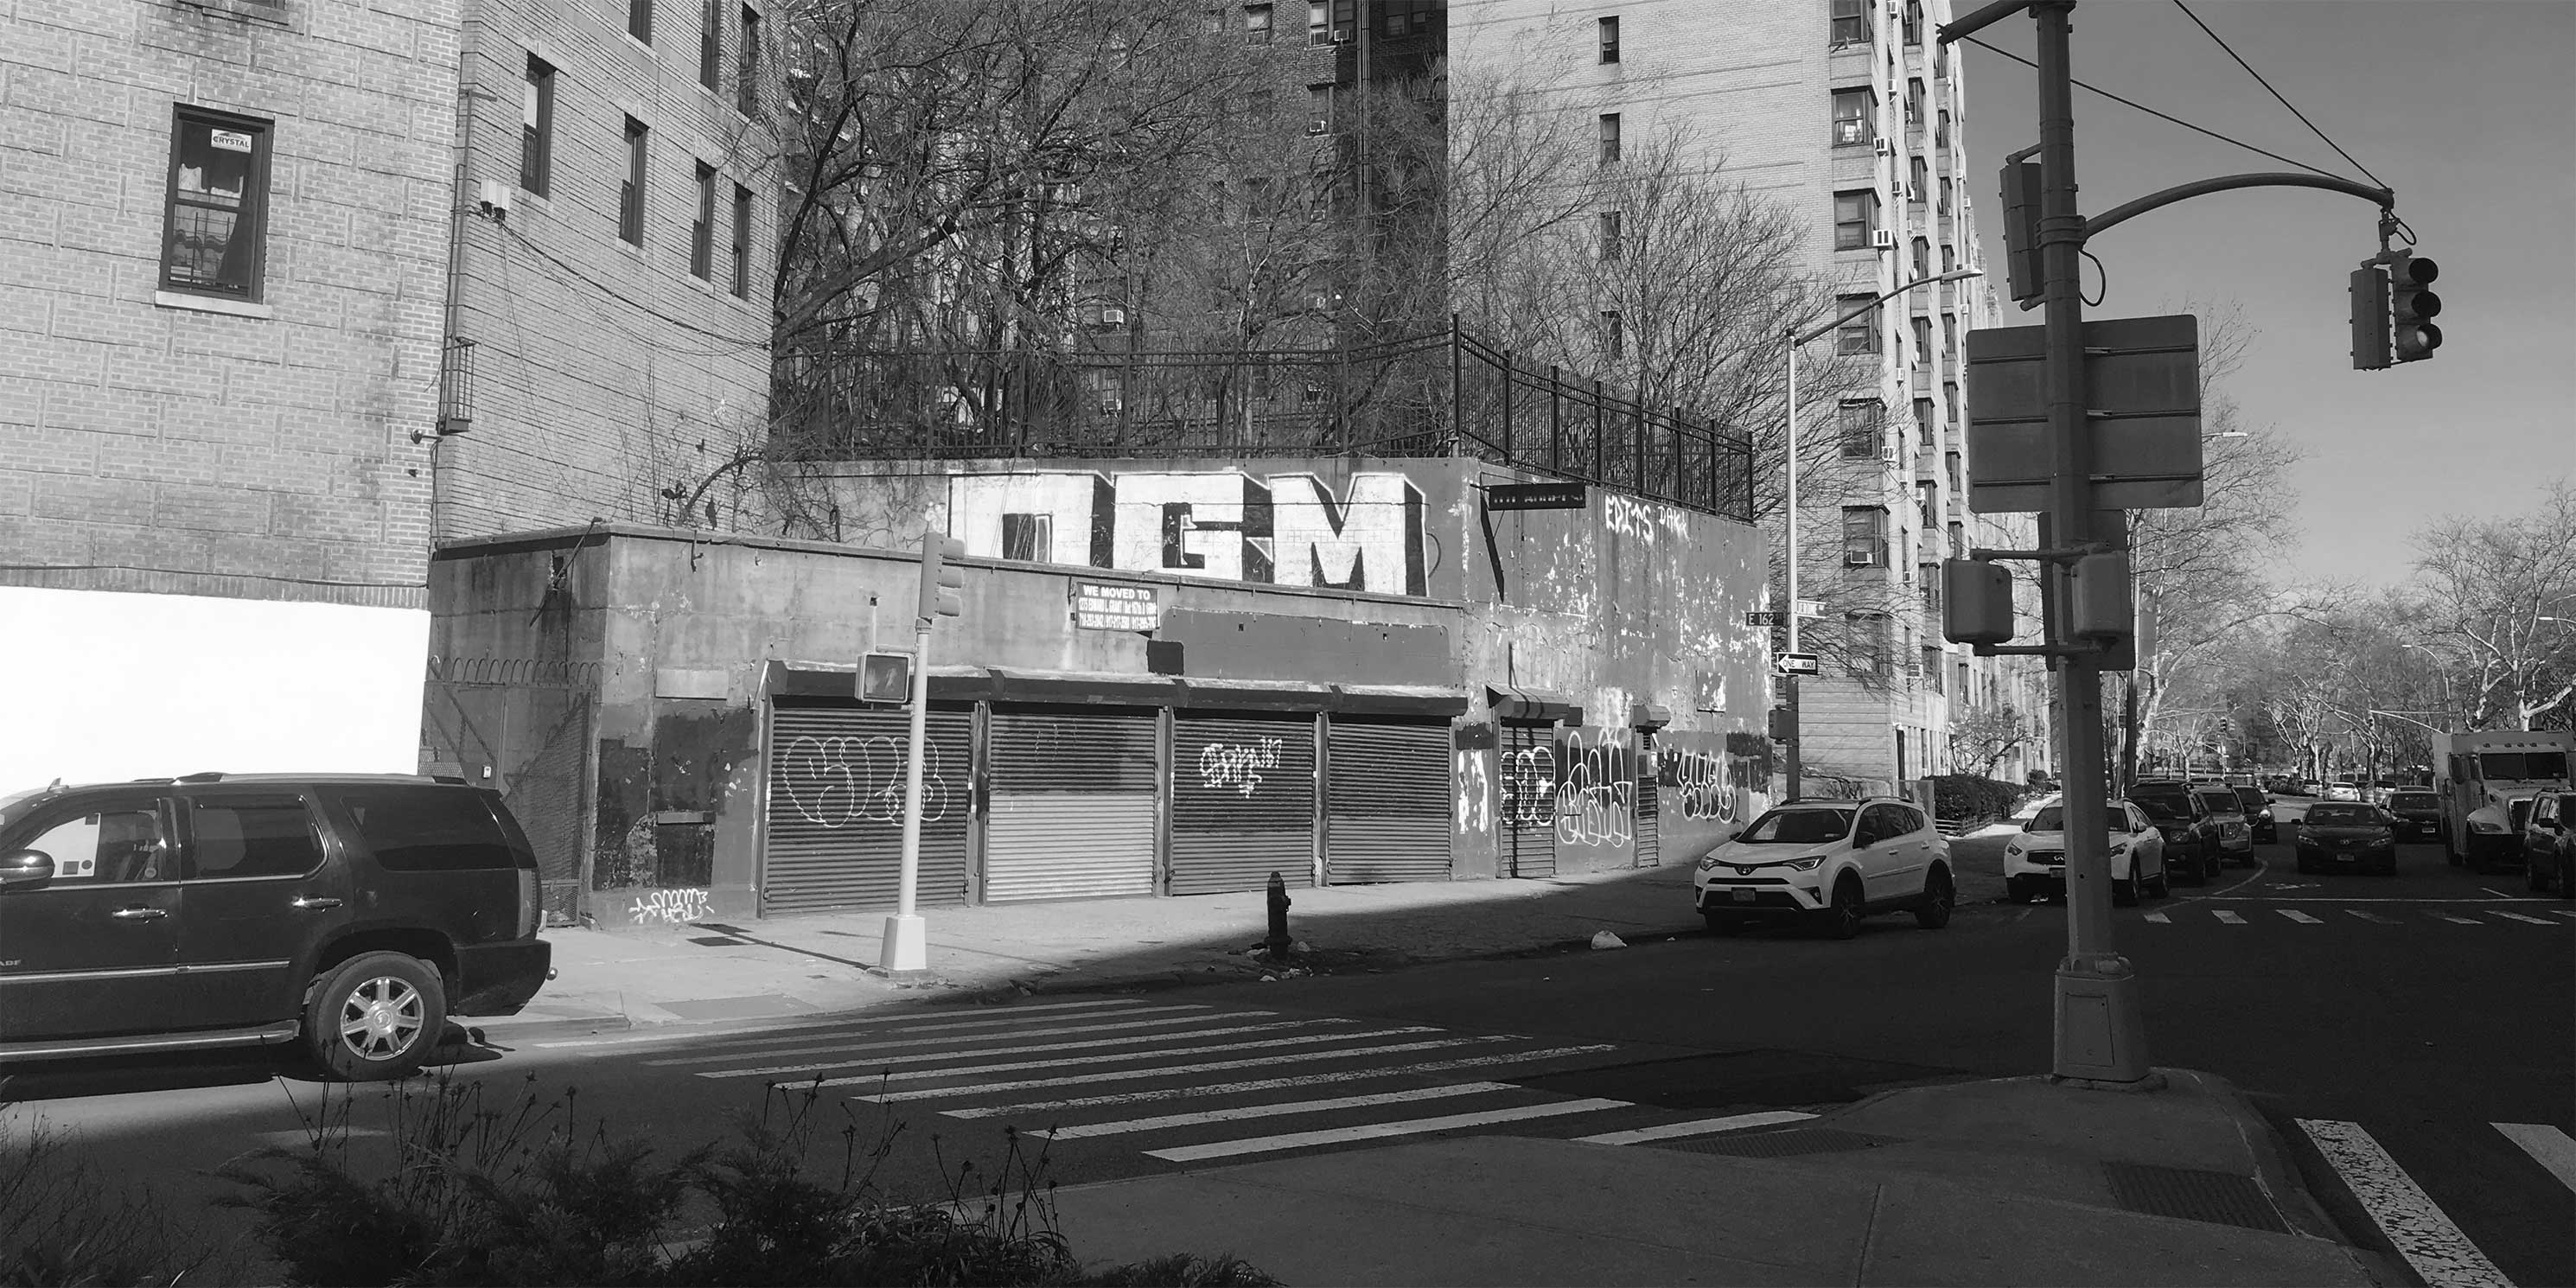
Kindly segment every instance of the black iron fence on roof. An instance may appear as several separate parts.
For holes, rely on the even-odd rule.
[[[1526,363],[1455,327],[1386,343],[1338,349],[1124,351],[1093,347],[1063,352],[1016,350],[798,351],[781,355],[772,431],[781,455],[797,459],[1289,456],[1470,457],[1748,521],[1754,509],[1751,441],[1738,432],[1620,394],[1601,379]]]

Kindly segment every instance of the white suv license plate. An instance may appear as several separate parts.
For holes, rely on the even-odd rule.
[[[1734,902],[1743,903],[1750,903],[1755,901],[1757,892],[1750,888],[1732,888],[1729,895]]]

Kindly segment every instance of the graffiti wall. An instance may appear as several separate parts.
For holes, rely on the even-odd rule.
[[[1750,815],[1767,797],[1771,769],[1768,739],[1755,734],[1667,730],[1658,734],[1655,779],[1662,794],[1660,822],[1666,842],[1667,863],[1695,857],[1716,842],[1726,825],[1750,822]]]
[[[1182,471],[968,473],[949,478],[947,529],[973,556],[1177,575],[1256,584],[1336,588],[1416,597],[1430,594],[1431,553],[1424,490],[1404,471],[1354,472],[1338,486],[1316,473],[1255,473],[1234,468]]]

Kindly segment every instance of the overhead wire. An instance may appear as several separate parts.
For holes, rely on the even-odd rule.
[[[2274,153],[2238,139],[2175,117],[2077,79],[2070,78],[2073,85],[2163,120],[2318,175],[2341,180],[2342,176],[2309,164]],[[1964,36],[1959,39],[2021,64],[2035,69],[2038,65],[2034,61],[1988,43],[1973,36]]]
[[[2328,136],[2298,109],[2189,8],[2182,0],[2173,0],[2174,4],[2240,66],[2256,79],[2269,93],[2323,141],[2372,182],[2382,188],[2389,186]]]

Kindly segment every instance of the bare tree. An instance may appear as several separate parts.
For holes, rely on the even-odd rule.
[[[2540,505],[2527,514],[2499,519],[2445,518],[2419,533],[2416,587],[2423,614],[2419,639],[2440,653],[2448,675],[2459,682],[2459,699],[2468,728],[2484,729],[2509,721],[2517,728],[2535,728],[2546,719],[2568,726],[2570,698],[2576,698],[2576,488],[2564,477],[2545,490]]]
[[[2010,703],[1989,705],[1973,705],[1953,713],[1949,731],[1949,745],[1953,765],[1972,764],[1979,776],[1991,778],[1998,764],[2029,742],[2033,731],[2029,720]]]

